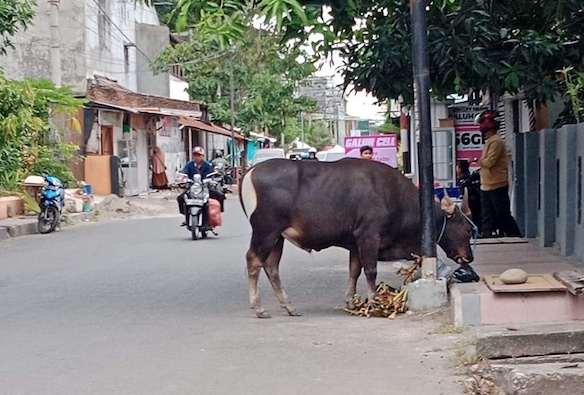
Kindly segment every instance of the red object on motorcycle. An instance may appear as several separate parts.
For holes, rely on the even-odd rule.
[[[222,225],[221,208],[220,202],[217,200],[213,199],[209,199],[208,202],[209,221],[209,225],[212,227],[217,227]]]

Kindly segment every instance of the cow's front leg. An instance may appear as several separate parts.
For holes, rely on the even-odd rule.
[[[349,277],[349,281],[347,290],[345,296],[345,302],[348,309],[355,309],[355,305],[353,299],[356,293],[356,288],[358,279],[361,273],[361,269],[362,267],[360,262],[359,257],[358,251],[354,250],[350,250],[350,258]]]
[[[359,259],[364,271],[367,280],[368,296],[369,302],[373,301],[376,296],[377,261],[379,248],[379,236],[362,237],[358,242]]]
[[[290,299],[282,288],[279,273],[279,265],[283,250],[284,238],[280,237],[270,253],[269,257],[268,257],[264,266],[264,269],[269,280],[280,303],[280,306],[286,310],[290,316],[300,316],[302,315],[293,305]]]
[[[250,247],[246,255],[248,276],[248,285],[250,305],[252,309],[254,309],[258,318],[270,318],[270,316],[263,308],[258,288],[259,275],[261,271],[262,265],[261,261],[251,246]]]

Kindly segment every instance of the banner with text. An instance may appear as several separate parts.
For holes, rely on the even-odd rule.
[[[480,158],[482,153],[483,145],[483,140],[478,125],[473,124],[475,117],[482,112],[490,108],[487,106],[478,106],[459,105],[448,107],[449,117],[454,119],[454,124],[456,139],[456,160],[461,159],[470,160],[475,157]],[[476,164],[472,164],[471,167],[476,169]]]
[[[345,147],[346,157],[351,157],[360,158],[360,148],[363,146],[368,145],[373,148],[373,159],[386,164],[395,168],[397,168],[397,158],[398,136],[395,134],[389,134],[385,135],[373,135],[358,137],[345,137],[344,143]]]

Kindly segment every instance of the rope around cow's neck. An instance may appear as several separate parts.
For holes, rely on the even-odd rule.
[[[473,232],[473,237],[472,235],[473,241],[472,248],[473,256],[474,254],[477,242],[479,231],[478,233],[478,228],[474,222],[459,208],[461,207],[456,206],[456,209],[458,209],[467,222],[468,221],[472,228]],[[443,217],[443,221],[440,233],[436,243],[438,244],[441,240],[444,234],[446,226],[447,219],[451,217],[450,216],[444,215]]]

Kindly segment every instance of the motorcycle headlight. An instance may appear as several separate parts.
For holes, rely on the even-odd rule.
[[[198,196],[203,192],[203,188],[201,184],[196,183],[191,186],[190,191],[194,196]]]

